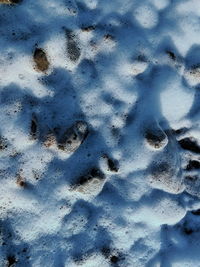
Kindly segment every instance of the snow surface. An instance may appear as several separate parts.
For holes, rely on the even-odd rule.
[[[29,267],[107,267],[111,266],[134,267],[200,267],[200,120],[200,3],[196,0],[50,0],[21,1],[0,0],[0,180],[0,267],[10,266]]]

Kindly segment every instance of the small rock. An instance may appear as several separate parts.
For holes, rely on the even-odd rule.
[[[103,157],[106,161],[107,169],[107,171],[114,172],[118,172],[119,170],[118,163],[114,160],[110,158],[106,155],[103,155]]]
[[[191,214],[199,216],[200,214],[200,209],[197,210],[191,212],[193,213]]]
[[[16,180],[17,185],[21,187],[25,187],[26,185],[26,183],[23,177],[19,174],[17,176],[17,182]]]
[[[36,65],[36,69],[42,72],[44,72],[48,70],[50,64],[47,58],[46,54],[44,50],[40,48],[36,48],[34,52],[33,58]]]

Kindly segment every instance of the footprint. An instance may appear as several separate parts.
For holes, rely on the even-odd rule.
[[[11,255],[7,257],[7,266],[9,267],[13,266],[18,262],[15,256]]]
[[[104,162],[102,162],[106,171],[114,173],[117,173],[119,170],[118,162],[117,161],[112,159],[107,155],[106,154],[102,156],[102,161]]]

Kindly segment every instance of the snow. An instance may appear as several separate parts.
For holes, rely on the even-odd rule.
[[[200,137],[199,112],[200,61],[199,2],[194,0],[122,0],[51,0],[23,1],[0,0],[0,180],[0,266],[39,267],[73,267],[77,266],[92,267],[111,266],[134,267],[168,266],[185,267],[199,266],[200,179],[199,166]]]

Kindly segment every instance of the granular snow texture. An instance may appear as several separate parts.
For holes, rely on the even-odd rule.
[[[0,267],[112,267],[200,267],[200,26],[200,2],[196,0],[91,0],[0,0],[0,185]]]

